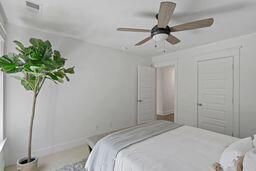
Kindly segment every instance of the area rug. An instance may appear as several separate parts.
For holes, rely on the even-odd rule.
[[[56,170],[57,171],[85,171],[84,167],[87,159],[86,159],[84,160],[83,160],[74,164],[68,165],[65,166],[61,168]]]

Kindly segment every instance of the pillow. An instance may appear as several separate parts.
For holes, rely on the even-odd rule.
[[[252,149],[245,154],[243,163],[243,167],[244,171],[255,171],[256,169],[256,148],[255,148],[253,149]]]
[[[216,164],[215,162],[213,166],[215,170],[216,171],[223,171],[222,167],[221,166],[217,161]]]
[[[243,171],[243,164],[244,156],[241,157],[240,156],[237,162],[237,171]]]
[[[235,170],[237,169],[237,165],[239,162],[239,158],[245,155],[245,153],[252,149],[253,147],[252,141],[252,137],[248,137],[248,138],[241,139],[233,143],[225,149],[220,158],[220,160],[219,162],[224,171],[229,170]]]
[[[225,170],[226,171],[243,171],[243,162],[244,156],[241,157],[240,156],[237,162],[237,167],[229,168]],[[217,161],[213,166],[214,166],[215,171],[224,171],[223,169],[221,166],[221,163],[220,165]]]

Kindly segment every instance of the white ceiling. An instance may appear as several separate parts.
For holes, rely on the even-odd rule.
[[[161,47],[155,49],[153,40],[139,47],[133,47],[134,44],[148,36],[148,33],[140,33],[116,32],[116,27],[152,28],[157,23],[153,15],[158,12],[161,0],[33,0],[41,5],[42,10],[39,14],[32,12],[25,7],[25,0],[0,0],[2,3],[10,23],[23,26],[27,26],[52,32],[64,34],[95,44],[120,50],[125,47],[127,51],[143,56],[153,56],[161,54]],[[210,28],[176,33],[173,34],[183,41],[176,46],[166,44],[167,53],[182,49],[200,45],[237,36],[256,32],[256,0],[173,0],[177,5],[173,19],[169,25],[179,24],[193,20],[201,19],[209,17],[214,17],[215,21],[214,25]]]

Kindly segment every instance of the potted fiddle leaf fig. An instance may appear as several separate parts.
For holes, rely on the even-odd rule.
[[[38,158],[31,155],[32,140],[33,124],[36,111],[36,104],[38,96],[46,80],[50,80],[57,84],[62,83],[66,80],[69,81],[68,74],[74,74],[74,67],[66,68],[65,63],[66,59],[62,58],[60,52],[52,49],[52,45],[48,40],[44,41],[40,39],[30,38],[30,45],[26,47],[19,41],[14,41],[18,53],[7,54],[0,57],[0,68],[4,73],[13,75],[17,79],[18,79],[23,87],[28,91],[30,91],[33,97],[32,109],[29,127],[27,156],[17,160],[17,170],[22,171],[28,170],[31,171],[38,170],[37,164],[38,162]]]

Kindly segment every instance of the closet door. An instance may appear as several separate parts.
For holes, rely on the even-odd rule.
[[[220,58],[201,61],[198,62],[198,127],[212,131],[222,133],[228,135],[233,135],[233,94],[234,90],[233,86],[234,78],[233,61],[233,57],[228,57],[226,58]]]

